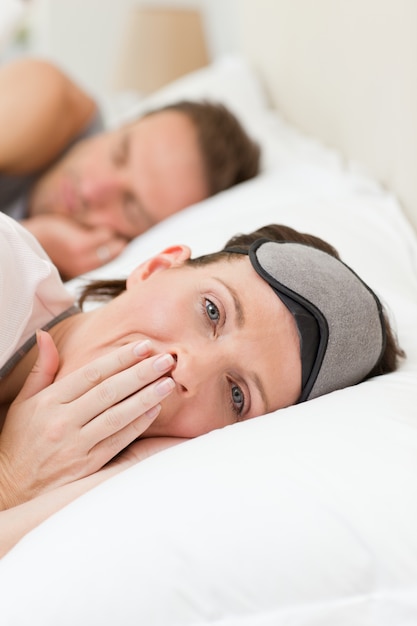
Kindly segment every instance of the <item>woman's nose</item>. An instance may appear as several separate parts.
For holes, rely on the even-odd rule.
[[[219,371],[222,358],[218,350],[214,355],[214,351],[206,347],[204,350],[200,348],[193,349],[189,349],[182,347],[176,347],[170,351],[175,361],[175,365],[172,371],[172,376],[180,392],[189,397],[195,396],[207,383],[215,371]]]

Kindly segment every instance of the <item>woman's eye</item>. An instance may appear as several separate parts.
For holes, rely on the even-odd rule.
[[[212,302],[206,298],[205,302],[205,306],[208,318],[213,322],[218,322],[220,319],[220,315],[218,307]]]
[[[231,389],[231,393],[233,410],[239,415],[242,413],[244,406],[245,400],[244,395],[240,387],[235,384],[232,384]]]

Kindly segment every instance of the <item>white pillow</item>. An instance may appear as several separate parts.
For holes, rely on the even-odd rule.
[[[222,246],[229,235],[279,221],[328,239],[381,296],[390,311],[408,358],[397,372],[267,416],[219,430],[156,455],[84,495],[29,534],[0,563],[1,623],[19,626],[63,626],[77,624],[170,626],[215,623],[224,626],[349,626],[357,624],[408,626],[417,622],[417,349],[415,330],[417,315],[417,240],[395,200],[370,181],[343,171],[336,156],[278,121],[274,123],[268,110],[257,114],[271,131],[268,137],[274,155],[265,174],[181,212],[134,241],[119,259],[91,276],[125,276],[135,264],[171,243],[189,243],[197,254]],[[82,281],[68,284],[75,291]]]

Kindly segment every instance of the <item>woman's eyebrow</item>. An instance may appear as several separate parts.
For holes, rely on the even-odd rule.
[[[257,388],[261,397],[263,405],[263,414],[265,414],[269,412],[269,407],[268,400],[266,394],[265,389],[261,380],[259,376],[254,372],[250,372],[249,375],[252,380],[254,384]]]
[[[245,318],[244,309],[237,291],[230,285],[218,277],[214,278],[223,285],[228,291],[233,299],[236,316],[236,323],[239,329],[245,324]],[[268,414],[269,410],[268,407],[269,405],[264,386],[259,376],[254,372],[248,372],[248,375],[251,379],[255,387],[257,388],[263,404],[263,412]]]
[[[241,301],[237,292],[233,287],[218,277],[214,277],[217,281],[221,283],[228,291],[233,299],[236,316],[236,323],[239,329],[245,324],[245,319],[244,310]]]
[[[130,156],[130,143],[131,141],[130,132],[128,128],[124,128],[122,132],[121,139],[121,148],[124,160],[125,160],[125,164],[128,164]]]

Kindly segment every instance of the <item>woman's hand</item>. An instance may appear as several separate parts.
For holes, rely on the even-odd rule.
[[[168,354],[151,356],[151,345],[149,341],[123,346],[53,383],[58,367],[58,354],[50,334],[40,331],[38,335],[39,356],[33,369],[20,393],[9,409],[0,438],[0,508],[9,508],[51,489],[90,475],[98,470],[145,431],[158,415],[161,400],[171,393],[176,383],[168,376],[164,376],[174,366],[174,359]]]

